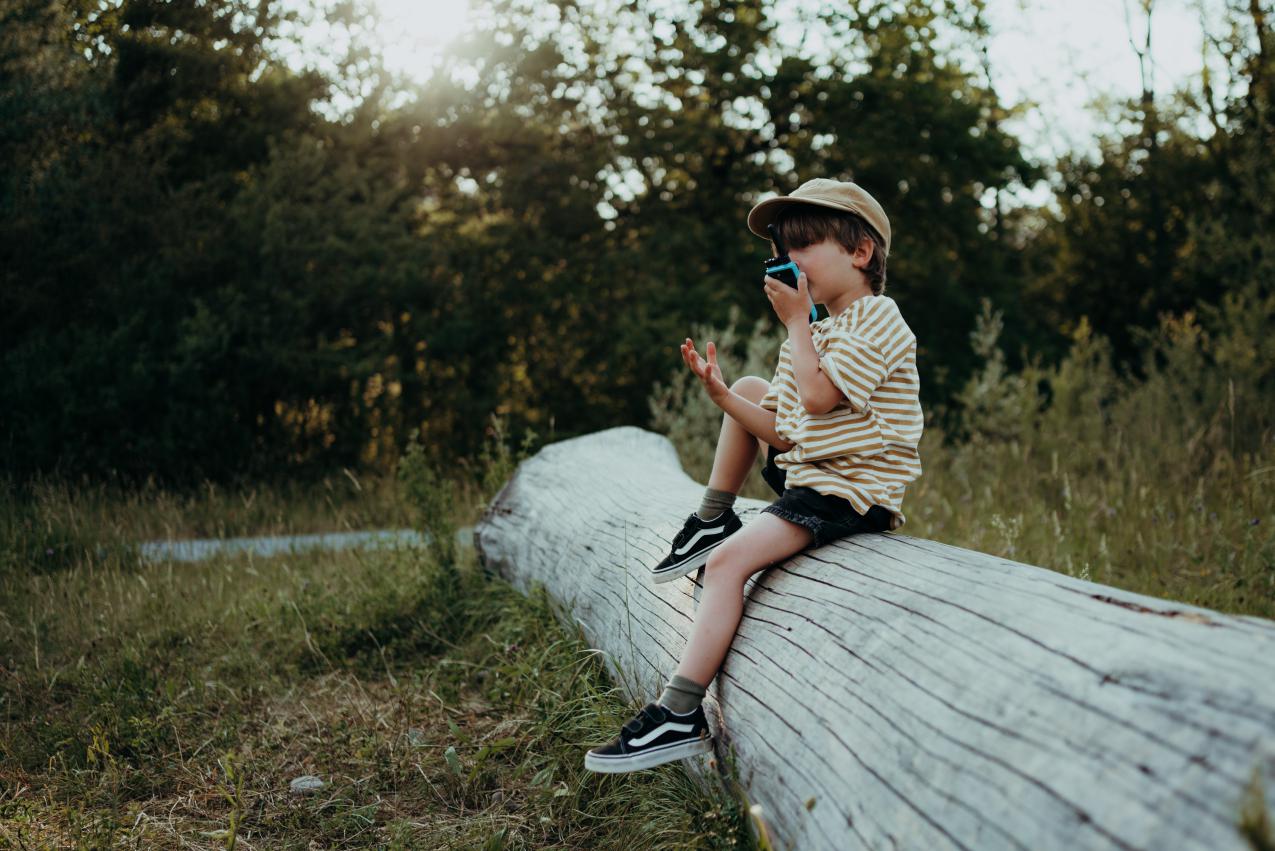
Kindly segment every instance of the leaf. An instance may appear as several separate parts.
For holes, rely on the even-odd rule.
[[[462,776],[463,772],[455,746],[449,746],[446,750],[444,756],[448,765],[457,776]]]
[[[484,851],[503,851],[507,833],[507,827],[502,827],[490,836],[484,845]]]

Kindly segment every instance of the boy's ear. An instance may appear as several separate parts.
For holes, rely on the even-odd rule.
[[[874,247],[870,237],[865,236],[860,242],[856,251],[853,255],[856,267],[866,266],[871,259]]]

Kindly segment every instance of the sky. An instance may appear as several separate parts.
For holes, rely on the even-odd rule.
[[[1147,27],[1140,0],[989,0],[988,12],[994,35],[988,51],[996,91],[1009,103],[1033,97],[1041,106],[1019,132],[1031,151],[1048,156],[1088,147],[1098,128],[1085,102],[1097,92],[1119,97],[1135,96],[1140,90],[1138,58],[1130,42],[1131,35],[1141,48]],[[411,73],[420,67],[420,55],[434,52],[464,25],[468,7],[466,0],[377,0],[386,23],[381,31],[387,39],[387,57],[393,68]],[[1152,20],[1152,68],[1156,91],[1161,92],[1200,73],[1202,31],[1198,0],[1156,0]]]
[[[1003,125],[1021,141],[1026,157],[1049,163],[1067,151],[1096,153],[1097,134],[1112,131],[1090,106],[1095,98],[1119,99],[1136,97],[1141,89],[1138,58],[1133,43],[1143,47],[1147,24],[1141,0],[988,0],[988,14],[993,34],[988,52],[993,85],[1003,104],[1034,102],[1024,115]],[[468,0],[377,0],[383,20],[378,32],[385,46],[386,60],[392,69],[419,78],[423,72],[423,57],[433,56],[467,24]],[[1150,71],[1157,97],[1200,76],[1203,28],[1200,4],[1213,0],[1154,0]],[[1050,192],[1043,183],[1019,199],[1033,206],[1045,202]]]
[[[1041,105],[1015,127],[1033,155],[1055,158],[1066,150],[1093,150],[1093,140],[1104,128],[1086,103],[1099,93],[1118,98],[1136,97],[1141,91],[1139,64],[1131,39],[1142,49],[1145,43],[1147,20],[1137,0],[990,0],[989,13],[994,36],[988,50],[996,92],[1006,104],[1032,98]],[[1203,25],[1195,0],[1157,0],[1152,17],[1151,70],[1153,89],[1159,96],[1198,77],[1202,66]]]

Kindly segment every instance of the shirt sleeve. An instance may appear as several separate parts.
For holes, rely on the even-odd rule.
[[[777,376],[771,382],[767,392],[759,402],[760,407],[774,412],[778,412],[779,388],[779,380]]]
[[[838,333],[829,336],[826,343],[825,350],[820,359],[820,367],[849,403],[852,410],[859,412],[867,407],[868,400],[885,379],[887,374],[885,356],[877,342],[853,333]]]

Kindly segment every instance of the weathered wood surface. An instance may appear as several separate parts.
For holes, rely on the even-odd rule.
[[[852,537],[797,556],[759,575],[750,590],[743,621],[708,703],[719,741],[734,747],[740,777],[781,847],[844,849],[1248,849],[1236,827],[1244,789],[1260,765],[1268,811],[1275,812],[1275,621],[1234,616],[1117,590],[1030,565],[895,533]],[[691,618],[694,584],[690,578],[655,586],[647,578],[704,490],[683,472],[671,442],[657,434],[625,426],[554,444],[523,462],[474,531],[483,562],[524,590],[538,582],[572,614],[636,701],[652,700],[677,663]],[[742,498],[736,506],[745,524],[767,503]]]

